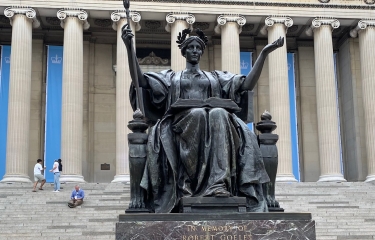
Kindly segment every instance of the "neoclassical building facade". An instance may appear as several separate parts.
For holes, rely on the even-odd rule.
[[[177,34],[185,28],[200,28],[208,35],[209,42],[200,66],[206,71],[221,70],[246,74],[263,47],[281,37],[285,38],[284,46],[269,55],[254,91],[253,108],[255,125],[264,110],[270,111],[277,126],[279,158],[277,181],[283,182],[346,181],[375,181],[375,100],[375,46],[375,0],[275,0],[265,1],[225,0],[155,0],[151,1],[131,0],[131,26],[134,32],[138,58],[143,71],[159,71],[165,69],[182,70],[186,66],[176,42]],[[127,135],[130,130],[126,127],[133,114],[129,101],[130,76],[126,49],[121,39],[121,29],[127,22],[122,1],[74,0],[26,0],[22,1],[2,0],[0,4],[0,43],[1,47],[0,86],[0,176],[2,182],[33,182],[33,167],[39,157],[43,159],[48,170],[56,159],[61,158],[63,163],[62,182],[129,182]],[[52,177],[46,173],[47,180]]]

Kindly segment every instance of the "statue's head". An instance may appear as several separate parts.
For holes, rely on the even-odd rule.
[[[176,38],[179,40],[175,41],[180,45],[177,46],[181,49],[181,53],[184,57],[185,56],[186,50],[189,45],[190,44],[194,42],[198,43],[199,44],[203,54],[205,48],[208,41],[207,38],[207,37],[199,28],[195,30],[198,36],[191,36],[187,38],[185,37],[192,31],[189,29],[185,29],[181,32],[180,32],[178,37]]]

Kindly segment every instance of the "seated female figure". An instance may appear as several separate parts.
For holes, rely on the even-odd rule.
[[[207,38],[198,28],[196,36],[185,37],[191,31],[186,29],[180,35],[177,41],[182,54],[186,59],[186,69],[179,72],[168,70],[156,73],[142,73],[138,65],[134,66],[138,72],[138,82],[141,87],[149,90],[151,95],[150,102],[144,104],[152,104],[157,108],[167,110],[162,117],[150,130],[147,148],[147,159],[141,185],[147,192],[147,199],[149,207],[157,213],[169,213],[175,208],[182,197],[226,197],[235,196],[246,197],[248,210],[258,212],[267,212],[267,205],[263,195],[262,184],[269,181],[255,135],[242,120],[236,116],[233,109],[228,107],[228,101],[239,103],[241,99],[241,93],[253,89],[259,77],[266,56],[272,51],[283,45],[285,39],[281,38],[265,47],[248,76],[239,75],[220,71],[207,72],[200,69],[199,65],[200,59],[206,47]],[[128,51],[130,69],[134,69],[132,64],[135,54],[132,50],[132,33],[125,25],[122,36]],[[205,104],[201,105],[196,104],[215,98],[216,105]],[[178,105],[181,98],[184,105]],[[226,99],[221,105],[220,99]]]

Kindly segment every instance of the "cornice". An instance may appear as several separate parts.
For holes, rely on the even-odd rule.
[[[292,3],[287,2],[283,3],[284,2],[270,2],[248,1],[231,1],[209,0],[151,0],[133,0],[133,2],[153,2],[168,3],[172,3],[197,4],[203,4],[226,5],[233,5],[256,6],[264,6],[287,7],[291,7],[314,8],[326,8],[349,9],[375,9],[375,0],[366,0],[360,1],[366,4],[366,5],[338,4],[330,4],[329,1],[323,0],[325,1],[319,1],[319,3],[302,3],[290,2]]]

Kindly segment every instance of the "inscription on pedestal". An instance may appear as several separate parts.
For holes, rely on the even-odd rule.
[[[272,239],[296,239],[315,240],[315,224],[313,220],[309,219],[301,219],[297,218],[294,220],[280,218],[280,220],[275,219],[269,220],[261,220],[257,215],[254,219],[230,220],[201,220],[195,221],[187,217],[186,221],[178,219],[172,220],[174,214],[168,214],[172,216],[166,216],[166,221],[147,221],[149,220],[141,221],[120,221],[116,226],[116,240],[126,240],[130,239],[135,240],[249,240]]]

